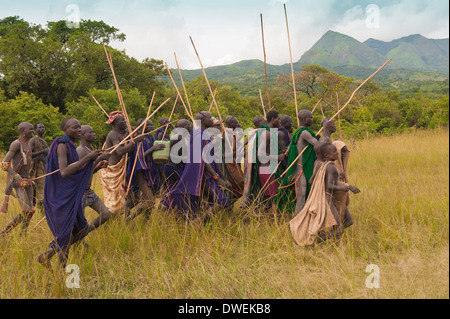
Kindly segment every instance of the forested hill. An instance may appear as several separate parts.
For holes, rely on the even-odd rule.
[[[385,42],[373,39],[369,39],[363,43],[349,36],[336,32],[328,31],[311,49],[304,53],[300,60],[294,63],[294,72],[300,72],[303,66],[314,64],[322,66],[343,76],[359,79],[367,78],[386,61],[390,58],[393,59],[384,70],[373,79],[385,89],[397,89],[401,86],[408,86],[412,83],[404,84],[405,81],[428,84],[435,81],[442,82],[449,78],[449,39],[429,39],[420,35],[413,35],[389,42]],[[228,65],[205,68],[208,78],[237,89],[242,95],[253,95],[258,94],[258,90],[265,87],[264,62],[255,59],[242,61]],[[267,69],[269,84],[274,85],[278,76],[291,72],[290,64],[278,65],[272,65],[268,62]],[[182,70],[183,80],[188,81],[202,75],[202,70]]]

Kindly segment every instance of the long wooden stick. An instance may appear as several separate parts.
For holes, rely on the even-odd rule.
[[[322,103],[320,103],[320,107],[323,118],[325,118],[324,109],[323,111]]]
[[[322,100],[322,98],[320,99],[319,100],[315,107],[313,108],[312,113],[314,113],[317,107],[318,107]]]
[[[109,115],[100,104],[95,98],[92,94],[91,96],[100,108],[109,119]]]
[[[340,136],[340,140],[342,140],[342,135],[341,122],[341,118],[339,113],[338,118],[339,128]],[[338,112],[340,111],[339,96],[337,92],[336,93],[337,108]]]
[[[170,122],[173,116],[174,111],[178,101],[178,97],[177,95],[173,108],[169,117],[169,122]],[[166,134],[169,126],[166,126],[165,131],[164,129],[163,139]]]
[[[261,89],[259,89],[259,93],[262,106],[263,113],[265,118],[267,118],[266,110],[265,107],[264,103]]]
[[[270,99],[268,83],[267,69],[266,62],[266,53],[265,46],[264,33],[263,22],[263,18],[262,14],[260,14],[261,20],[262,42],[263,48],[264,62],[265,78],[266,86],[267,98],[268,96],[269,110],[271,110],[272,109]]]
[[[187,107],[175,82],[172,75],[167,63],[165,63],[166,67],[167,70],[173,84],[173,85],[177,92],[178,96],[180,99],[188,117],[192,120],[194,127],[196,126],[194,118],[189,111]]]
[[[210,105],[210,107],[208,111],[210,114],[213,106],[214,106],[214,102],[212,101]],[[217,92],[217,87],[214,92],[214,98],[216,96]]]
[[[189,99],[187,89],[186,91],[185,83],[184,83],[180,67],[179,66],[176,55],[175,51],[174,53],[175,61],[178,69],[181,81],[183,88],[183,89],[185,93],[187,104],[189,108],[191,116],[189,116],[193,118],[193,114]]]
[[[222,122],[222,120],[218,106],[213,92],[207,76],[200,58],[197,50],[193,41],[192,37],[190,35],[190,39],[196,54],[203,72],[204,77],[207,85],[208,87],[213,100],[213,102],[218,113],[219,118]],[[222,124],[223,126],[223,123]]]
[[[137,162],[138,155],[142,145],[143,145],[143,142],[140,142],[138,145],[137,153],[136,154],[131,173],[129,180],[128,186],[127,187],[126,196],[128,195],[132,179],[134,175],[134,172]],[[156,92],[154,92],[148,109],[147,116],[146,118],[149,118],[150,113]],[[143,128],[142,132],[145,133],[146,128],[148,121],[147,119]]]
[[[113,76],[116,89],[120,105],[123,113],[126,120],[128,130],[131,131],[131,127],[129,119],[120,89],[115,73],[111,54],[108,54],[108,52],[104,43],[103,45],[104,49],[107,59],[109,65]]]
[[[33,230],[39,226],[46,218],[46,216],[45,216],[31,229]]]
[[[287,31],[289,47],[290,57],[291,66],[292,78],[294,94],[294,99],[295,103],[296,113],[297,114],[299,113],[298,106],[295,81],[295,76],[293,64],[292,51],[291,47],[290,34],[289,29],[287,12],[286,8],[286,4],[284,4],[284,10],[285,14]],[[299,127],[300,129],[300,121],[297,115],[298,129]]]
[[[199,55],[192,38],[190,35],[190,39],[194,49],[197,56],[203,72],[207,85],[210,91],[211,97],[212,95],[213,102],[216,108],[219,118],[222,122],[222,127],[224,132],[226,132],[226,129],[219,109],[214,95],[210,84],[205,71]],[[230,149],[233,150],[233,148],[228,139],[227,139]]]

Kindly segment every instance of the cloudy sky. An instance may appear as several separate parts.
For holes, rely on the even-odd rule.
[[[149,57],[167,61],[170,67],[175,67],[174,52],[176,52],[180,67],[184,69],[196,69],[200,66],[189,38],[192,37],[205,67],[232,63],[247,59],[263,59],[260,13],[263,15],[267,62],[276,65],[290,63],[289,50],[283,4],[287,6],[293,58],[294,62],[329,30],[343,33],[361,41],[371,38],[387,41],[418,33],[430,38],[449,38],[449,0],[263,0],[84,0],[0,0],[0,18],[17,15],[29,22],[45,26],[47,21],[87,19],[100,20],[119,29],[126,34],[127,40],[122,43],[112,43],[113,46],[140,60]]]

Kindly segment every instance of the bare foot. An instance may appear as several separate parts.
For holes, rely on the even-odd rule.
[[[36,259],[39,263],[49,270],[52,271],[51,267],[50,260],[56,253],[56,251],[52,249],[38,256]]]

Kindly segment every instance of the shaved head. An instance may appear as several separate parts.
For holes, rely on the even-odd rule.
[[[168,118],[164,117],[163,117],[159,119],[159,123],[161,126],[166,124],[170,122]]]
[[[301,121],[308,117],[312,115],[312,112],[308,110],[304,110],[306,109],[302,110],[298,113],[298,117],[300,121]]]
[[[61,123],[61,130],[63,130],[64,131],[67,125],[71,120],[75,120],[74,118],[70,117],[63,119]]]
[[[83,135],[87,132],[93,131],[92,127],[88,125],[83,125],[82,124],[81,129]]]
[[[330,143],[325,143],[320,146],[320,154],[322,157],[323,160],[327,154],[336,150],[336,146],[334,144]]]
[[[29,127],[33,128],[33,125],[31,123],[25,122],[23,122],[19,124],[17,130],[18,128],[18,132],[21,133],[24,129],[31,128]]]
[[[255,127],[255,128],[259,128],[260,127],[262,123],[266,121],[264,117],[262,116],[257,116],[253,119],[253,123]]]

